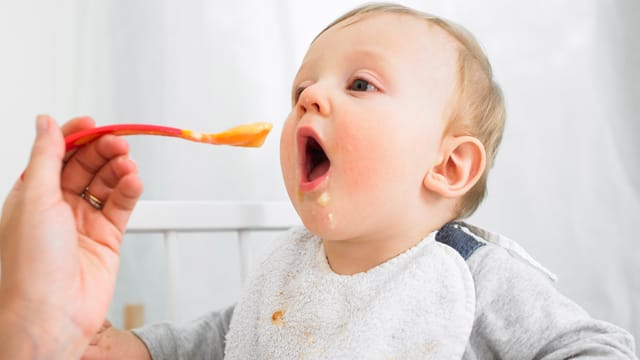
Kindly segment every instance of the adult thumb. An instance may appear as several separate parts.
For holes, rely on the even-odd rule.
[[[60,174],[65,147],[62,133],[55,121],[49,115],[38,115],[36,121],[36,136],[32,148],[29,163],[24,174],[24,186],[31,191],[43,194],[60,194]]]

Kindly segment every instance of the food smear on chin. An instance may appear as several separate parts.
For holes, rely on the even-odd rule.
[[[317,203],[322,206],[324,207],[325,206],[329,203],[330,197],[328,192],[326,191],[325,190],[317,199]]]

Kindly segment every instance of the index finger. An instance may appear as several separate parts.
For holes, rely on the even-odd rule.
[[[94,119],[88,116],[80,116],[72,119],[63,124],[61,127],[62,132],[64,136],[89,128],[95,127],[95,123]],[[70,157],[74,154],[76,150],[73,150],[66,153],[63,159],[64,162],[67,162]]]
[[[113,135],[105,135],[78,149],[76,153],[68,159],[61,176],[63,189],[79,195],[89,184],[103,166],[119,156],[127,154],[128,150],[128,143],[123,139]]]
[[[75,117],[70,120],[66,122],[60,127],[62,131],[65,136],[85,129],[95,127],[95,123],[94,119],[88,116],[78,116],[80,117]]]

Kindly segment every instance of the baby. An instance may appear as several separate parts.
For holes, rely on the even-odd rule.
[[[505,113],[500,89],[493,80],[490,63],[471,34],[451,22],[397,5],[377,4],[360,7],[335,20],[314,39],[295,78],[292,94],[292,110],[284,125],[281,140],[281,170],[291,200],[305,227],[291,230],[249,282],[243,296],[233,308],[209,314],[187,325],[158,324],[128,332],[109,327],[97,334],[85,357],[158,359],[201,358],[218,359],[300,358],[311,359],[460,359],[511,359],[588,357],[635,358],[633,338],[622,329],[595,319],[554,289],[551,276],[511,240],[459,221],[476,211],[486,192],[487,174],[492,165],[503,132]]]

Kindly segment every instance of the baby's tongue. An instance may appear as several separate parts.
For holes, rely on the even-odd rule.
[[[314,167],[311,171],[309,175],[309,181],[312,181],[322,176],[328,171],[330,164],[330,162],[325,160]]]

